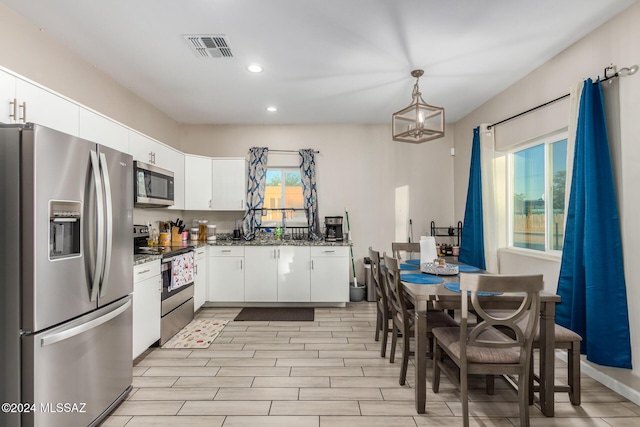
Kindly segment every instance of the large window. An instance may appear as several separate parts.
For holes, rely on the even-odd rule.
[[[511,244],[515,247],[531,249],[541,251],[562,251],[564,236],[565,196],[567,149],[566,134],[538,141],[524,149],[513,152],[511,160],[512,174],[511,186],[512,192],[511,217]]]
[[[306,224],[306,216],[304,211],[291,211],[285,209],[299,209],[304,208],[304,202],[301,177],[299,168],[268,168],[266,175],[266,183],[264,203],[264,209],[262,220],[264,225],[274,225],[281,222],[283,211],[278,209],[284,209],[287,223],[291,225],[298,224]]]

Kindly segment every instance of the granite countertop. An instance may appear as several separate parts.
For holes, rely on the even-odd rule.
[[[134,266],[137,265],[142,264],[156,260],[160,260],[162,257],[162,255],[139,254],[138,254],[134,254]]]
[[[224,239],[219,239],[215,242],[207,242],[208,245],[215,246],[351,246],[352,243],[345,241],[329,242],[322,239],[317,241],[307,240],[283,239],[285,240],[267,239],[254,239],[249,241],[242,239],[238,240]]]
[[[202,242],[198,241],[194,242],[189,241],[179,247],[189,246],[195,248],[206,246],[348,246],[353,244],[347,241],[329,242],[322,239],[317,241],[287,239],[283,240],[267,239],[256,239],[249,241],[243,239],[237,240],[233,240],[229,238],[218,239],[216,242]],[[134,266],[157,260],[162,259],[162,255],[140,254],[134,254]]]

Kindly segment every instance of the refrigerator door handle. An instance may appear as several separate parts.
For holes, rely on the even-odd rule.
[[[106,157],[104,153],[100,153],[100,163],[104,186],[106,210],[106,224],[104,230],[106,237],[106,246],[105,261],[102,276],[100,290],[100,297],[104,297],[105,293],[107,289],[106,284],[108,280],[112,254],[113,240],[113,207],[111,185]]]
[[[129,299],[122,305],[116,309],[102,316],[80,325],[75,326],[70,328],[41,338],[41,347],[45,347],[70,338],[85,332],[103,324],[117,317],[125,311],[131,306],[131,300]]]
[[[95,301],[98,295],[100,279],[102,275],[104,264],[104,239],[105,235],[104,228],[104,224],[105,220],[104,215],[104,209],[103,186],[100,171],[98,156],[95,150],[91,150],[91,162],[95,183],[97,207],[97,245],[95,268],[94,275],[91,286],[91,290],[90,301]]]

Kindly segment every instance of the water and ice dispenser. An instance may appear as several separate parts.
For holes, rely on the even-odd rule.
[[[58,259],[77,256],[80,256],[81,212],[81,203],[68,201],[51,201],[49,212],[49,259]]]

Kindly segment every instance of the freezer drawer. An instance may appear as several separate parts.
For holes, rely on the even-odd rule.
[[[22,426],[51,427],[82,427],[93,425],[127,395],[131,388],[132,376],[132,319],[131,296],[126,297],[87,315],[42,333],[26,336],[23,340],[23,392],[22,401],[35,403],[36,412],[23,415]]]

